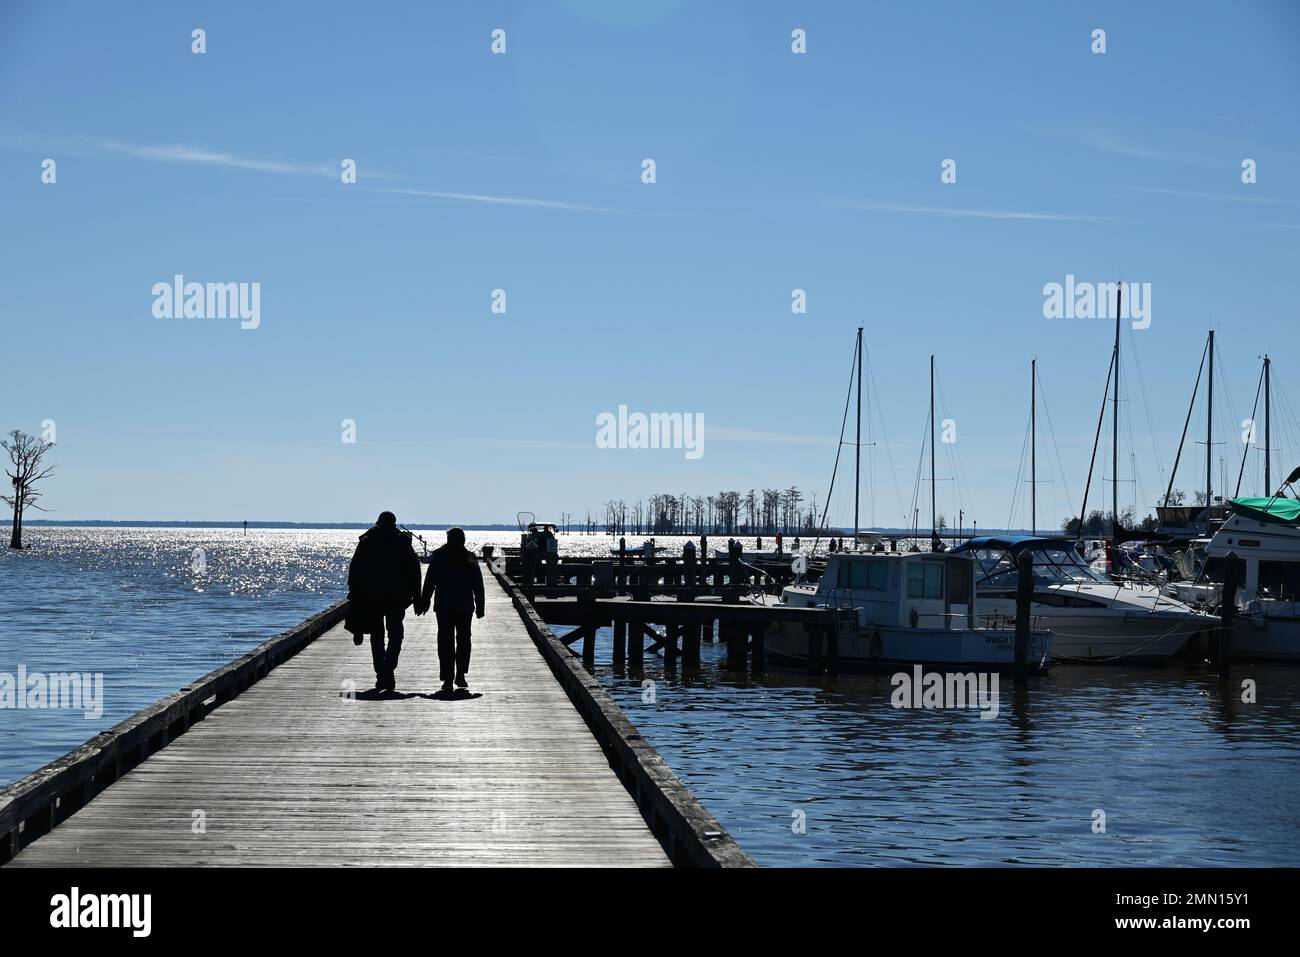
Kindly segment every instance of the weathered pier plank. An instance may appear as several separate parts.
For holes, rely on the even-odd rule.
[[[432,614],[418,619],[408,613],[396,695],[375,694],[368,646],[356,647],[341,626],[334,627],[95,796],[87,805],[18,853],[9,866],[182,865],[425,865],[664,866],[670,861],[578,711],[499,584],[488,575],[488,617],[475,623],[470,696],[437,697],[436,625]],[[346,696],[351,682],[358,696]]]

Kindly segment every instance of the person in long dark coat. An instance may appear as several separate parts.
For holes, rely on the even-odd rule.
[[[446,544],[432,553],[416,613],[423,614],[429,610],[431,601],[437,618],[440,674],[443,693],[452,691],[452,682],[462,689],[466,688],[471,649],[471,621],[475,614],[481,619],[484,615],[484,584],[477,557],[465,547],[465,534],[463,529],[453,527],[448,530]]]
[[[408,535],[399,529],[393,512],[381,512],[375,525],[361,536],[350,564],[348,580],[349,614],[345,627],[359,638],[364,633],[370,635],[373,665],[376,673],[375,690],[395,691],[396,685],[395,673],[403,641],[405,609],[418,600],[420,588],[419,562]]]

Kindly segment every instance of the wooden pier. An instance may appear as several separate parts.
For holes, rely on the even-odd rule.
[[[158,703],[0,793],[0,860],[12,866],[297,865],[751,866],[750,860],[644,740],[606,693],[564,648],[524,598],[486,574],[488,615],[475,623],[470,694],[438,694],[435,619],[408,614],[396,694],[373,693],[369,646],[356,647],[342,627],[343,603]]]
[[[852,629],[855,614],[851,609],[799,608],[758,604],[754,599],[791,581],[795,576],[790,560],[766,561],[758,564],[715,557],[701,562],[672,558],[647,559],[630,553],[610,559],[555,559],[527,564],[518,555],[507,558],[500,579],[507,588],[519,590],[548,625],[577,626],[561,638],[567,646],[577,646],[584,665],[590,670],[595,664],[596,632],[604,627],[613,629],[611,661],[617,674],[639,675],[646,654],[662,654],[665,667],[698,667],[702,643],[725,641],[727,669],[764,671],[766,632],[777,622],[800,626],[808,649],[806,669],[812,674],[839,669],[838,638],[844,628]]]

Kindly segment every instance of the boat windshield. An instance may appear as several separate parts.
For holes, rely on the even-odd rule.
[[[1085,563],[1073,547],[1065,543],[1047,542],[1028,546],[1026,550],[1033,556],[1033,570],[1036,584],[1108,583],[1108,579]],[[1002,548],[986,547],[972,550],[983,575],[976,585],[986,588],[1013,588],[1017,586],[1018,573],[1015,554]]]

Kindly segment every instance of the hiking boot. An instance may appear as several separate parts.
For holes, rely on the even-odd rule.
[[[455,679],[455,685],[462,689],[467,689],[468,685],[466,677],[462,674]]]

